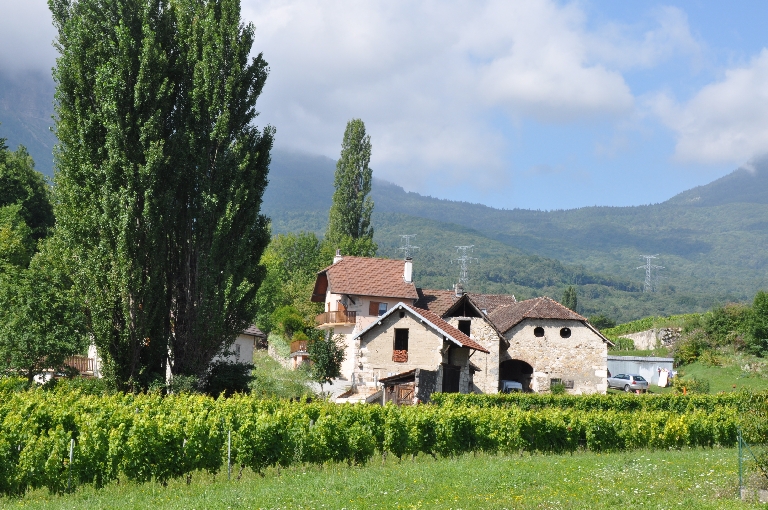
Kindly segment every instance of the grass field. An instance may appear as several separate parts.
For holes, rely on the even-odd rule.
[[[472,455],[435,461],[430,457],[399,461],[391,457],[382,465],[380,459],[362,468],[339,465],[287,469],[280,473],[270,469],[264,478],[247,471],[240,480],[227,481],[226,472],[215,476],[197,473],[189,486],[182,480],[173,480],[166,488],[155,484],[112,484],[103,489],[84,488],[66,496],[51,496],[45,491],[36,491],[20,499],[0,499],[1,508],[121,508],[181,509],[236,508],[434,508],[603,509],[622,507],[720,509],[762,507],[737,500],[737,457],[735,449],[697,449],[693,450],[599,454],[498,456]]]

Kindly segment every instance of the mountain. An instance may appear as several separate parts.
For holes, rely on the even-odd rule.
[[[51,130],[52,125],[54,83],[50,77],[37,72],[27,72],[19,74],[11,75],[0,73],[0,138],[6,138],[8,147],[15,151],[20,144],[25,146],[34,160],[38,170],[52,178],[53,172],[53,162],[52,151],[57,139]]]
[[[567,285],[578,286],[580,312],[586,314],[601,312],[623,321],[650,315],[701,311],[716,303],[750,300],[758,289],[768,289],[768,160],[762,160],[706,185],[683,192],[664,203],[633,207],[589,207],[558,211],[503,210],[472,203],[444,200],[408,192],[395,183],[374,179],[373,188],[375,237],[383,256],[400,257],[401,234],[417,234],[413,242],[422,248],[415,254],[414,273],[422,287],[450,288],[458,276],[455,245],[474,245],[473,260],[469,267],[469,290],[513,293],[522,298],[547,295],[558,299]],[[262,209],[272,218],[273,233],[307,230],[323,235],[333,191],[334,160],[324,157],[275,150]],[[29,73],[12,76],[0,74],[0,137],[6,137],[10,148],[25,144],[42,172],[52,176],[52,149],[57,139],[50,130],[54,87],[49,76]],[[658,272],[657,293],[642,293],[644,273],[642,255],[659,255],[653,262],[665,267]]]
[[[396,184],[374,179],[373,187],[375,236],[383,255],[397,257],[401,234],[418,234],[413,243],[422,247],[414,259],[414,270],[422,285],[448,289],[458,276],[454,246],[474,244],[475,265],[470,265],[470,289],[489,292],[515,292],[524,297],[545,294],[558,298],[567,284],[578,285],[582,312],[605,312],[617,318],[703,310],[717,303],[749,300],[760,288],[768,288],[768,208],[767,163],[757,163],[753,172],[739,170],[706,186],[691,190],[660,204],[631,207],[591,207],[558,211],[502,210],[476,204],[438,199],[406,191]],[[263,210],[272,217],[274,233],[302,230],[324,233],[333,187],[334,161],[328,158],[275,151]],[[655,293],[641,293],[645,275],[641,255],[659,255],[653,262],[663,266]]]

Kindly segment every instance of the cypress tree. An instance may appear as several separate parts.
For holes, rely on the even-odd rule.
[[[371,216],[374,205],[370,195],[372,180],[372,170],[369,166],[371,151],[370,135],[367,135],[363,121],[359,119],[352,119],[347,123],[342,144],[341,154],[337,164],[334,182],[335,190],[329,215],[329,222],[325,240],[335,248],[340,248],[346,255],[374,256],[377,248],[373,240],[373,228],[371,224]]]

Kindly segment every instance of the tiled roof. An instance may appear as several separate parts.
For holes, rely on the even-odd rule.
[[[455,291],[445,290],[419,289],[417,289],[419,294],[419,298],[414,305],[420,308],[427,309],[441,316],[443,316],[460,298],[456,296]],[[485,310],[489,315],[499,307],[506,306],[517,303],[516,298],[512,295],[502,295],[471,293],[465,294],[479,310]]]
[[[501,332],[507,331],[525,319],[551,319],[574,320],[586,322],[586,318],[576,313],[548,297],[540,297],[498,307],[488,314],[489,318]]]
[[[367,327],[355,335],[355,338],[361,337],[371,330],[375,328],[387,317],[402,307],[408,310],[417,317],[422,319],[429,324],[447,339],[462,346],[488,353],[487,349],[453,326],[431,311],[411,306],[401,302],[392,307],[389,311]]]
[[[429,310],[441,316],[458,300],[454,291],[446,290],[440,290],[422,289],[417,289],[418,295],[418,299],[413,305],[422,309]]]
[[[403,279],[404,265],[404,260],[397,260],[346,256],[340,261],[324,269],[318,273],[319,277],[323,272],[327,275],[330,291],[335,294],[341,294],[396,298],[414,300],[418,298],[415,286],[412,282],[407,284]]]
[[[414,307],[412,309],[416,314],[420,315],[454,340],[459,342],[465,347],[481,351],[481,352],[490,353],[487,349],[453,326],[431,311]]]
[[[244,333],[242,334],[258,337],[266,338],[266,334],[265,334],[258,328],[254,325],[252,324],[242,332]]]

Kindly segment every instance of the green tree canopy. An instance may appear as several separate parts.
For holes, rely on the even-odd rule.
[[[60,54],[53,74],[56,81],[56,133],[60,143],[55,152],[57,235],[68,250],[75,282],[88,307],[90,331],[104,361],[107,374],[120,386],[146,386],[170,369],[174,375],[202,375],[215,355],[230,344],[255,316],[255,294],[265,272],[258,262],[269,239],[267,219],[259,212],[266,184],[274,129],[254,127],[256,101],[266,81],[268,67],[261,55],[250,59],[255,27],[241,22],[239,0],[48,0],[58,32],[56,46]]]
[[[329,215],[329,222],[325,239],[335,248],[340,248],[345,255],[374,256],[377,248],[373,240],[373,228],[371,224],[371,216],[374,204],[370,196],[372,177],[372,171],[369,166],[371,151],[370,136],[366,134],[365,125],[361,119],[353,119],[348,122],[345,130],[340,157],[338,161],[334,180],[335,190]]]
[[[314,233],[302,232],[277,235],[273,238],[264,253],[261,260],[266,270],[266,276],[257,293],[256,301],[258,310],[256,322],[259,328],[268,333],[281,327],[275,321],[273,313],[281,307],[292,306],[307,324],[312,324],[316,315],[322,311],[322,304],[310,302],[317,271],[331,264],[333,256],[326,243],[322,243]]]
[[[49,230],[54,224],[53,208],[51,203],[50,190],[45,178],[42,174],[34,169],[34,162],[24,146],[19,146],[15,152],[9,151],[5,145],[4,140],[0,138],[0,207],[16,204],[20,205],[19,214],[31,231],[32,238],[36,241],[47,236]]]
[[[64,267],[60,254],[50,240],[43,241],[42,250],[33,257],[28,268],[16,266],[5,265],[0,273],[0,368],[24,376],[31,382],[34,376],[48,369],[61,368],[66,357],[84,352],[87,342],[83,310]]]
[[[575,312],[578,304],[577,293],[575,286],[568,286],[563,293],[562,302],[563,305]]]
[[[324,384],[332,383],[332,379],[340,376],[341,364],[345,358],[345,354],[342,342],[343,341],[340,335],[334,335],[332,331],[328,336],[319,336],[313,339],[308,342],[308,354],[311,362],[310,369],[310,373],[313,379],[321,385],[321,392]]]

